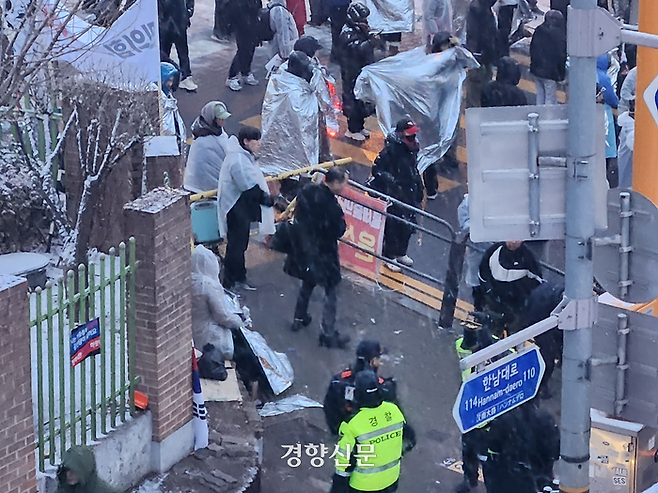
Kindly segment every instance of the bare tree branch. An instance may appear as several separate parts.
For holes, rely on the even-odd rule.
[[[47,156],[47,161],[51,162],[57,154],[61,151],[62,145],[69,130],[73,122],[77,117],[77,106],[75,106],[65,125],[63,130],[59,133],[57,138],[57,142],[52,152]]]

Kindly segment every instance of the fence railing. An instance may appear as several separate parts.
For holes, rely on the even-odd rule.
[[[96,261],[89,259],[88,268],[83,264],[79,265],[76,273],[70,270],[54,284],[49,281],[44,290],[37,288],[30,298],[30,316],[33,395],[38,469],[44,471],[47,463],[55,465],[62,452],[73,445],[90,443],[125,421],[134,413],[135,359],[134,351],[135,343],[135,271],[137,267],[134,238],[130,238],[127,252],[125,243],[120,243],[118,255],[113,247],[107,255],[101,254]],[[77,348],[71,348],[71,332],[98,317],[100,348],[91,345],[91,354],[75,365],[71,362]]]

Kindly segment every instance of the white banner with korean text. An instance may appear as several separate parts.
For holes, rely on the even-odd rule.
[[[108,28],[91,25],[76,15],[71,16],[56,0],[51,0],[57,3],[44,3],[43,14],[51,17],[50,30],[43,33],[45,44],[49,44],[60,28],[64,26],[53,48],[53,53],[58,59],[66,61],[86,76],[113,87],[132,90],[156,89],[160,76],[160,57],[158,27],[157,6],[156,0],[138,0],[127,10]]]

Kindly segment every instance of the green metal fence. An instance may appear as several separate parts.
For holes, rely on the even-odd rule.
[[[113,247],[108,255],[102,254],[94,261],[90,259],[87,267],[81,263],[76,272],[70,270],[54,284],[49,281],[43,290],[38,287],[31,296],[30,311],[33,400],[35,411],[37,459],[39,470],[44,471],[48,464],[55,465],[64,450],[73,445],[86,444],[99,438],[134,414],[134,387],[137,382],[134,373],[135,353],[134,306],[136,261],[134,237],[129,239],[128,253],[125,243],[120,243],[118,255]],[[98,317],[100,332],[100,352],[85,359],[74,367],[71,361],[71,331]]]

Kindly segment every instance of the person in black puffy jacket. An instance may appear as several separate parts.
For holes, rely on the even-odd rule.
[[[417,158],[419,147],[417,136],[419,128],[412,120],[405,118],[396,123],[395,132],[391,133],[386,139],[385,147],[376,159],[372,168],[372,177],[369,181],[370,186],[376,190],[414,207],[418,207],[421,203],[424,195],[422,182],[417,167]],[[407,266],[413,265],[413,261],[407,254],[408,245],[415,228],[388,216],[385,226],[383,245],[383,256]],[[388,212],[407,221],[415,223],[417,215],[412,211],[399,205],[394,204],[388,207]],[[400,272],[400,267],[394,263],[389,263],[386,267],[395,272]]]
[[[522,318],[526,300],[532,291],[543,282],[541,266],[532,252],[522,241],[509,241],[494,244],[485,253],[480,264],[478,275],[485,299],[485,311],[496,314],[500,322],[496,335],[501,335],[503,328],[509,335],[522,329]]]
[[[531,60],[530,71],[534,76],[537,89],[537,104],[557,104],[557,82],[564,80],[566,74],[567,46],[566,31],[564,25],[564,17],[559,10],[551,10],[546,13],[544,23],[537,27],[533,36],[530,46],[530,52]]]
[[[482,92],[481,103],[481,107],[522,106],[528,104],[525,94],[521,89],[517,87],[521,78],[521,72],[518,62],[510,57],[506,56],[501,58],[498,62],[498,68],[495,82],[491,81],[486,84]]]
[[[370,13],[369,9],[364,4],[357,2],[350,5],[347,11],[347,20],[340,34],[339,47],[339,58],[341,71],[343,94],[343,111],[348,121],[348,129],[345,136],[353,140],[360,141],[365,141],[369,134],[364,128],[364,122],[369,113],[365,104],[354,97],[354,87],[359,74],[364,67],[374,62],[374,48],[370,37],[367,19]]]

